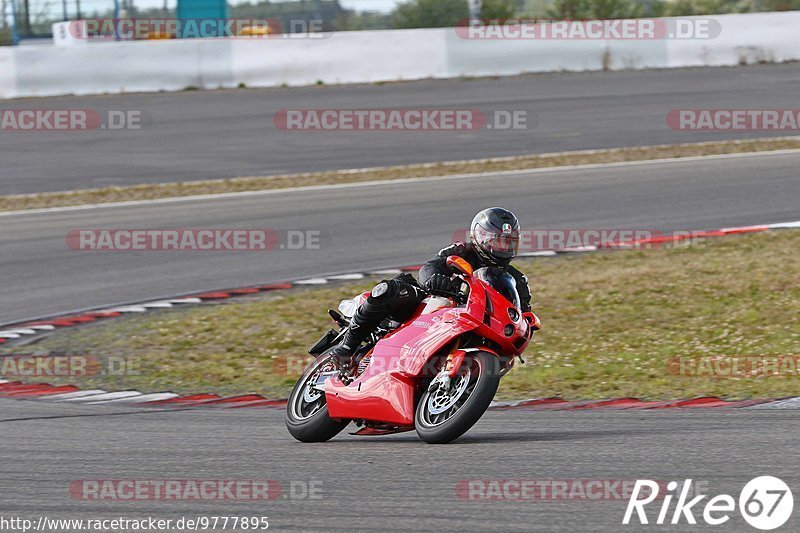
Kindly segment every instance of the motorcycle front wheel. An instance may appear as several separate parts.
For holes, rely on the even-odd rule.
[[[329,355],[322,355],[313,362],[296,383],[287,401],[286,420],[287,429],[294,438],[302,442],[324,442],[334,437],[339,433],[349,424],[350,420],[340,420],[330,419],[324,393],[312,387],[321,372],[334,370],[335,366]]]
[[[426,391],[421,397],[417,406],[415,417],[415,426],[418,436],[427,443],[440,444],[451,442],[465,433],[477,422],[489,406],[498,388],[500,379],[499,361],[496,356],[487,352],[478,351],[465,356],[458,373],[451,381],[448,389],[440,386],[432,391]]]

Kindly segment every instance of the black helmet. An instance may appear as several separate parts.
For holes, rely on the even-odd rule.
[[[497,207],[492,207],[479,212],[474,218],[470,227],[470,238],[477,252],[492,265],[505,267],[516,257],[519,249],[520,235],[520,226],[517,218],[511,211]]]

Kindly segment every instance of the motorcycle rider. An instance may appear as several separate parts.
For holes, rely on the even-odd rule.
[[[423,266],[419,273],[419,283],[409,274],[402,274],[394,279],[381,281],[372,290],[365,303],[358,308],[340,344],[332,350],[332,354],[343,371],[349,370],[355,353],[362,342],[387,318],[400,322],[408,320],[427,294],[451,296],[457,292],[461,281],[451,279],[452,272],[445,262],[448,256],[458,256],[463,258],[476,270],[483,267],[499,267],[509,273],[516,281],[523,312],[530,311],[531,293],[526,276],[509,264],[518,254],[520,226],[517,217],[509,210],[497,206],[480,211],[473,219],[469,231],[470,240],[466,243],[456,242],[443,249]]]

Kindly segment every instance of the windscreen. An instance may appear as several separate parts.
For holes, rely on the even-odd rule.
[[[500,268],[492,267],[484,267],[475,271],[473,275],[478,279],[485,282],[497,291],[509,301],[516,308],[521,308],[520,299],[517,291],[515,279],[509,274]]]

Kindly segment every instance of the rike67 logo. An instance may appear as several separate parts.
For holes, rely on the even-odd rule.
[[[689,499],[692,480],[687,478],[681,487],[675,480],[666,484],[666,494],[658,494],[664,483],[648,480],[637,480],[627,506],[622,523],[626,525],[630,524],[634,514],[639,523],[645,525],[651,523],[644,508],[658,499],[661,504],[654,524],[697,524],[695,513],[700,514],[703,522],[709,525],[724,525],[736,510],[737,504],[733,496],[725,494],[716,495],[704,502],[708,496],[701,494]],[[771,476],[760,476],[749,481],[740,492],[738,502],[738,511],[749,525],[760,530],[773,530],[785,524],[791,516],[793,509],[793,495],[788,485],[778,478]],[[672,502],[677,498],[674,508],[670,514]]]

